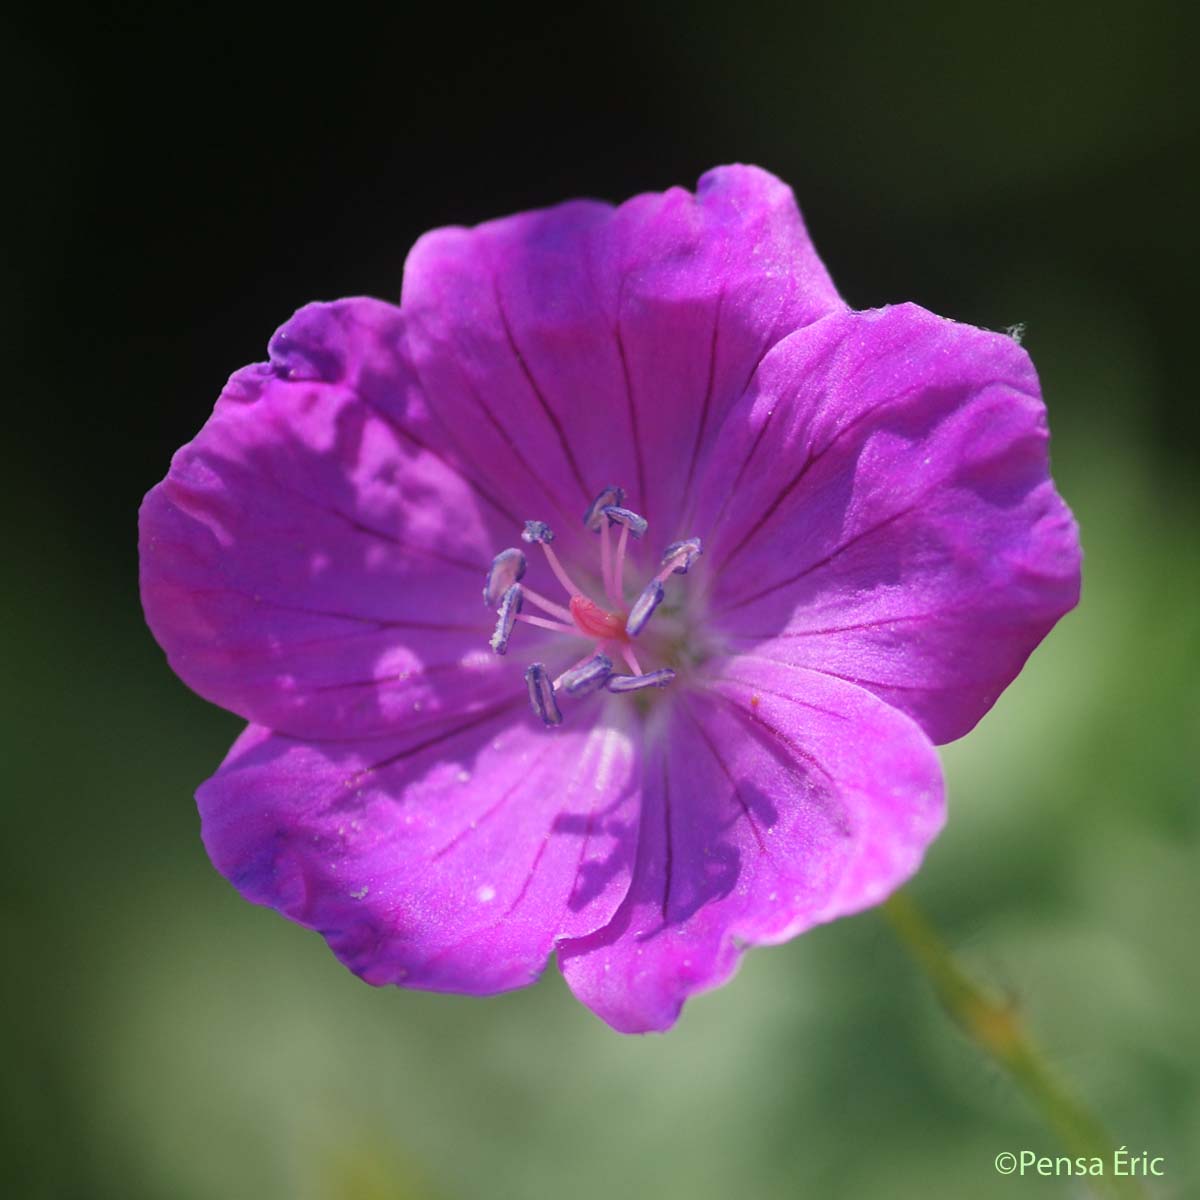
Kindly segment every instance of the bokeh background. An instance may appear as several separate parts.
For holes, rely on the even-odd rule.
[[[669,1036],[621,1039],[571,1000],[552,967],[535,989],[487,1001],[370,989],[337,965],[318,937],[241,901],[205,860],[191,796],[239,728],[176,681],[142,624],[136,590],[135,513],[140,497],[203,422],[227,373],[262,356],[270,331],[306,300],[359,293],[396,297],[406,249],[421,231],[586,194],[613,199],[694,179],[717,161],[757,161],[790,181],[842,293],[861,308],[906,299],[992,329],[1024,322],[1050,407],[1056,477],[1083,525],[1085,596],[973,735],[945,750],[953,816],[913,890],[972,968],[1012,996],[1058,1066],[1098,1108],[1120,1144],[1166,1157],[1160,1197],[1195,1196],[1200,1141],[1199,790],[1200,535],[1194,330],[1196,208],[1186,195],[1198,149],[1194,6],[1178,3],[959,4],[861,0],[851,5],[588,5],[551,10],[335,6],[263,16],[205,6],[107,5],[4,18],[0,35],[10,205],[2,320],[5,342],[3,667],[2,1014],[3,1195],[16,1197],[345,1199],[578,1197],[990,1197],[1079,1195],[1067,1181],[996,1176],[997,1152],[1057,1149],[1022,1097],[955,1032],[877,914],[868,913],[749,957],[731,986],[693,1001]]]

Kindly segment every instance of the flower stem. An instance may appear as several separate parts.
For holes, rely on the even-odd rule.
[[[947,1013],[982,1050],[1005,1069],[1030,1100],[1073,1158],[1101,1159],[1104,1175],[1088,1175],[1086,1181],[1104,1195],[1123,1200],[1144,1200],[1147,1194],[1138,1180],[1128,1175],[1115,1175],[1114,1143],[1101,1122],[1059,1079],[1024,1028],[1012,1004],[990,993],[966,973],[940,936],[906,893],[896,892],[881,908],[902,944],[925,973]]]

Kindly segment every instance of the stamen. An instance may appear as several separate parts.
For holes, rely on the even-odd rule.
[[[512,631],[523,604],[522,587],[514,582],[505,592],[501,601],[496,625],[489,644],[496,655],[505,655]]]
[[[554,532],[547,523],[535,520],[526,520],[522,538],[527,543],[541,545],[553,572],[570,596],[580,593],[581,589],[574,582],[561,563],[549,544],[555,539]]]
[[[546,629],[575,636],[579,636],[579,630],[574,626],[545,618],[526,614],[516,616],[516,621]]]
[[[508,548],[496,555],[489,569],[483,591],[484,600],[488,607],[495,608],[509,587],[522,579],[526,570],[526,557],[518,548]]]
[[[526,520],[522,536],[522,540],[529,544],[548,544],[554,540],[555,536],[550,526],[545,522],[533,520]]]
[[[535,714],[548,726],[555,726],[561,724],[562,718],[552,683],[544,665],[540,663],[535,663],[526,668],[525,675],[531,706]]]
[[[608,678],[605,686],[610,692],[619,693],[631,692],[653,687],[658,688],[665,687],[674,679],[676,674],[672,668],[662,668],[646,674],[628,675],[613,675]]]
[[[548,544],[543,543],[542,547],[551,568],[556,577],[570,596],[578,595],[582,591],[562,565],[556,554]]]
[[[489,644],[496,654],[505,654],[517,621],[574,638],[585,637],[594,649],[553,678],[541,662],[531,664],[524,672],[531,707],[540,720],[549,727],[561,725],[560,691],[576,699],[604,688],[616,694],[665,687],[676,678],[676,670],[666,667],[645,672],[632,643],[665,600],[665,582],[671,574],[686,574],[702,552],[700,539],[692,536],[667,546],[655,576],[641,589],[631,607],[627,604],[624,571],[630,537],[644,538],[649,524],[639,513],[625,507],[625,490],[612,484],[599,492],[583,516],[584,527],[600,537],[600,570],[606,601],[598,604],[575,582],[554,551],[555,532],[545,521],[526,520],[521,537],[525,544],[540,546],[553,573],[570,598],[566,605],[522,585],[528,565],[524,551],[513,546],[500,552],[489,567],[483,594],[486,603],[498,606],[497,622]],[[667,643],[685,630],[675,628],[676,618],[667,613],[657,625]],[[613,662],[619,658],[629,673],[616,675]],[[525,602],[539,610],[537,614],[522,612]],[[620,526],[614,549],[612,526]]]
[[[631,609],[625,625],[625,631],[631,637],[639,634],[664,598],[665,592],[662,582],[656,578],[650,582],[637,599]]]
[[[612,579],[615,600],[619,605],[624,603],[624,567],[630,529],[626,526],[622,526],[617,545],[616,558],[613,568]]]
[[[526,599],[546,612],[568,623],[572,620],[571,614],[567,608],[552,601],[527,586],[523,584],[523,592]]]
[[[648,523],[646,519],[633,511],[618,505],[607,505],[602,510],[611,522],[621,525],[632,533],[634,537],[639,539],[643,537],[648,528]]]
[[[625,498],[625,491],[621,486],[609,485],[600,492],[589,507],[583,518],[583,522],[586,528],[593,532],[600,532],[605,527],[604,510],[610,506],[620,506],[624,504]]]
[[[664,552],[661,564],[663,569],[657,577],[662,580],[672,573],[687,574],[696,560],[703,552],[701,540],[698,536],[675,542],[668,546]]]
[[[612,566],[612,554],[610,528],[610,523],[605,520],[602,525],[601,532],[601,572],[605,594],[609,601],[616,604],[621,602],[613,579]]]
[[[608,657],[598,653],[595,657],[565,672],[556,682],[556,686],[561,686],[572,697],[582,697],[600,688],[613,673],[613,663]]]

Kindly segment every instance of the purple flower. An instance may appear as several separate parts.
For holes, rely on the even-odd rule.
[[[1048,476],[1045,414],[1031,361],[1010,337],[956,324],[911,305],[850,312],[812,249],[789,188],[757,168],[725,167],[703,176],[696,191],[639,196],[617,208],[588,200],[422,237],[408,257],[400,306],[358,298],[304,307],[271,340],[269,361],[235,373],[199,436],[180,451],[141,509],[142,594],[148,621],[178,674],[200,694],[251,722],[198,797],[208,854],[243,895],[323,934],[343,963],[369,982],[483,994],[530,984],[554,949],[579,1000],[622,1032],[668,1028],[688,996],[728,979],[744,946],[783,941],[818,923],[876,904],[912,874],[943,823],[943,786],[934,746],[968,732],[1079,593],[1077,529]]]

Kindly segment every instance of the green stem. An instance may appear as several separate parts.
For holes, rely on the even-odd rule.
[[[1104,1176],[1087,1176],[1089,1184],[1120,1200],[1144,1200],[1147,1194],[1138,1180],[1130,1176],[1114,1176],[1114,1143],[1101,1122],[1068,1089],[1046,1063],[1040,1051],[1022,1025],[1011,1004],[995,996],[969,976],[955,959],[951,951],[906,893],[897,892],[881,908],[902,943],[929,978],[944,1008],[965,1033],[987,1054],[1008,1072],[1053,1130],[1072,1157],[1100,1158],[1104,1165]]]

